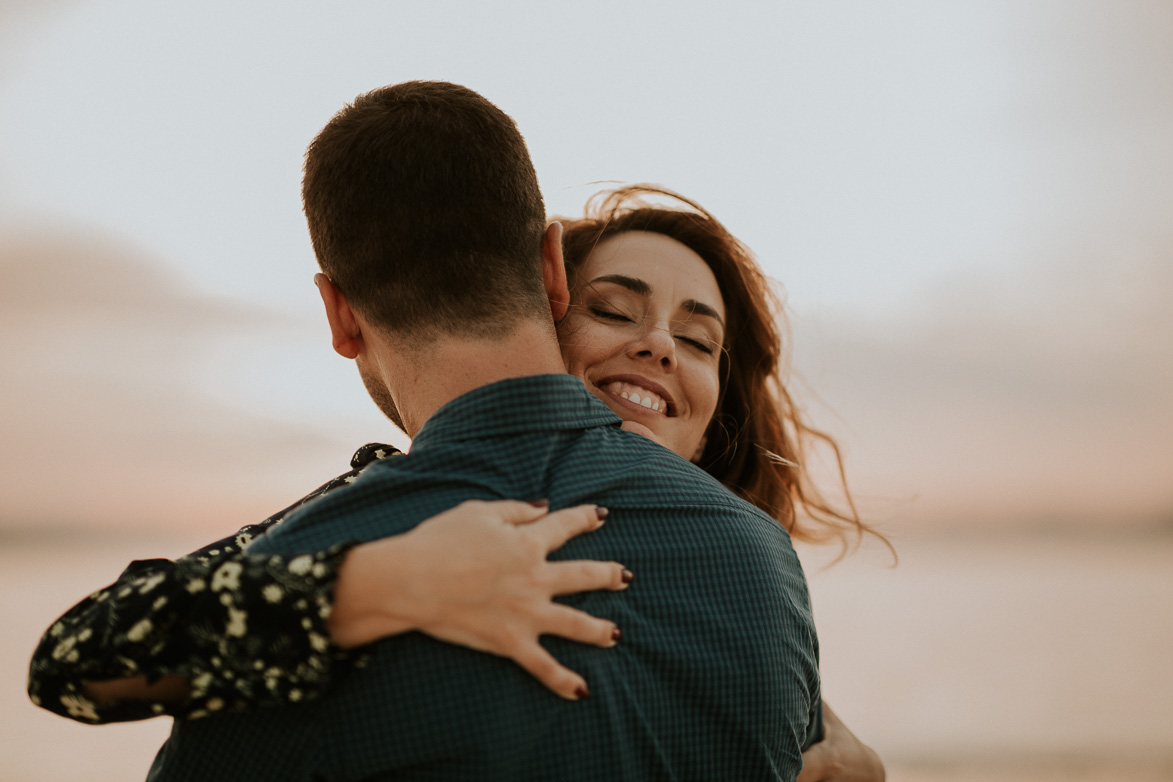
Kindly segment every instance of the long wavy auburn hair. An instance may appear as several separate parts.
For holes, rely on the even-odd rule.
[[[725,342],[720,361],[721,390],[714,416],[707,430],[705,443],[697,464],[735,493],[779,521],[796,541],[823,542],[837,538],[846,550],[850,538],[860,539],[865,532],[887,540],[861,520],[847,486],[840,449],[833,438],[807,424],[783,383],[783,306],[747,247],[737,240],[715,217],[697,203],[661,186],[634,185],[598,193],[587,202],[582,219],[555,218],[564,224],[563,249],[573,302],[578,273],[596,245],[608,238],[630,231],[654,232],[672,238],[698,254],[712,270],[723,296],[727,315]],[[835,507],[814,485],[802,465],[814,447],[825,447],[834,458],[841,487],[842,507]]]

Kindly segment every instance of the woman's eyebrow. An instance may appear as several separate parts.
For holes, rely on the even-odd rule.
[[[707,316],[714,319],[724,328],[725,324],[718,312],[710,305],[695,300],[689,299],[681,303],[681,308],[692,314]]]
[[[618,274],[611,274],[601,276],[592,280],[591,284],[602,282],[608,282],[620,285],[637,294],[646,297],[651,295],[652,290],[650,285],[645,281],[640,279]]]

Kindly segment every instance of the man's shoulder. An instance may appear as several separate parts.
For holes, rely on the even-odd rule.
[[[563,471],[570,474],[578,471],[587,476],[623,476],[616,482],[632,502],[680,506],[702,506],[722,509],[764,521],[774,521],[759,508],[739,497],[706,471],[668,449],[640,435],[615,428],[603,428],[586,432],[568,451]]]
[[[420,476],[420,467],[426,467],[426,461],[407,454],[396,453],[393,458],[377,458],[365,464],[361,470],[345,479],[344,483],[293,511],[249,548],[256,553],[299,554],[313,552],[334,544],[352,540],[365,541],[407,531],[435,512],[436,503],[422,500],[420,487],[436,487],[434,476]],[[446,507],[459,503],[460,498],[449,502]]]

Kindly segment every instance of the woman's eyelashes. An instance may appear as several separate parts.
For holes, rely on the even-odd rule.
[[[699,338],[701,339],[686,336],[677,335],[678,339],[694,347],[707,355],[712,355],[716,352],[710,340]]]
[[[606,320],[634,323],[634,318],[619,312],[604,308],[597,305],[589,305],[587,310],[597,317]]]

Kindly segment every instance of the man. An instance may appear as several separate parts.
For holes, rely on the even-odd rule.
[[[623,628],[622,641],[610,651],[552,639],[547,647],[592,683],[576,703],[557,698],[511,662],[412,633],[377,642],[365,667],[351,672],[315,702],[178,722],[152,768],[151,779],[601,779],[606,778],[793,779],[801,766],[801,750],[818,739],[820,710],[817,649],[802,572],[782,528],[683,460],[645,439],[619,430],[619,419],[564,371],[552,324],[569,306],[557,224],[545,228],[542,200],[524,142],[509,118],[474,92],[444,83],[405,83],[364,95],[333,118],[308,149],[303,193],[311,236],[323,274],[317,278],[337,352],[355,360],[369,392],[380,408],[414,438],[411,454],[371,465],[347,488],[328,494],[292,514],[250,550],[297,559],[349,539],[369,541],[405,532],[463,500],[546,497],[554,508],[592,502],[612,509],[604,528],[568,542],[558,558],[617,559],[641,575],[629,590],[580,594],[566,602]]]

